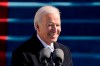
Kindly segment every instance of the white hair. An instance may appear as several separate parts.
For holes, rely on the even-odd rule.
[[[60,16],[60,12],[58,8],[51,6],[44,6],[39,9],[38,10],[35,15],[34,20],[34,27],[36,31],[36,28],[35,23],[40,22],[41,21],[41,17],[46,14],[51,13],[58,13]]]

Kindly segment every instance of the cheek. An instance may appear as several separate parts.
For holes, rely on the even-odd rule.
[[[61,33],[61,28],[59,30]]]
[[[50,31],[50,29],[46,28],[44,28],[43,32],[44,34],[42,35],[47,35]]]
[[[58,31],[61,31],[61,27],[57,28],[60,30]]]
[[[58,28],[57,33],[60,34],[61,30],[61,28]]]
[[[47,31],[48,33],[52,33],[53,32],[52,28],[48,28]]]

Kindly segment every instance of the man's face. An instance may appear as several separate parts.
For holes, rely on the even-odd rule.
[[[39,30],[38,28],[40,38],[46,43],[49,44],[52,42],[56,42],[58,38],[59,34],[60,36],[61,29],[61,25],[60,18],[59,14],[55,13],[51,13],[53,14],[47,14],[42,17],[41,22],[40,24],[39,22]]]

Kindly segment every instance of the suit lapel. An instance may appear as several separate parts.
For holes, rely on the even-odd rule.
[[[60,48],[59,43],[55,42],[54,43],[54,49]]]
[[[44,47],[35,34],[31,39],[32,45],[34,46],[34,50],[37,52],[40,52]]]

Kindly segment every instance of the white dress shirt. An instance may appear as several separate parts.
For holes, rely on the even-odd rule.
[[[53,42],[49,45],[47,44],[37,35],[38,38],[42,44],[45,48],[50,48],[51,52],[55,51],[54,50]]]

